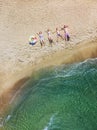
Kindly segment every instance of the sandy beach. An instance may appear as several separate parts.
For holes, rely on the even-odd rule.
[[[19,0],[13,1],[15,0],[4,0],[6,1],[1,0],[0,3],[0,42],[0,87],[0,107],[1,105],[0,114],[7,107],[11,99],[15,94],[16,91],[29,79],[33,72],[45,67],[54,66],[62,64],[75,62],[82,61],[89,58],[97,57],[97,0],[75,0],[75,2],[72,0],[52,0],[54,1],[46,0],[25,0],[23,1]],[[56,34],[53,34],[53,38],[55,42],[55,46],[54,44],[51,48],[47,40],[47,36],[45,32],[48,28],[55,32],[56,27],[61,28],[65,24],[69,26],[69,30],[71,37],[70,43],[73,47],[65,47],[65,41],[60,40],[59,43],[56,43]],[[28,44],[29,35],[33,35],[37,36],[36,33],[42,31],[45,37],[46,46],[41,49],[39,41],[34,47]]]

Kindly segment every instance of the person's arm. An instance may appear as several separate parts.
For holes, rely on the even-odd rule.
[[[35,33],[38,35],[39,37],[39,33]]]
[[[64,30],[64,28],[61,28],[61,30]]]

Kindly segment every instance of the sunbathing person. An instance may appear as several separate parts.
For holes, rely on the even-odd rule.
[[[61,32],[57,29],[59,28],[56,28],[57,40],[58,43],[59,38],[64,39],[60,33]]]
[[[68,31],[68,26],[64,25],[64,27],[62,28],[64,31],[64,36],[66,41],[69,41],[70,39],[70,35]]]
[[[42,47],[45,45],[43,33],[40,31],[40,32],[36,34],[39,36],[41,48]]]
[[[52,35],[51,37],[51,32],[48,28],[47,33],[50,46],[52,46],[52,43],[54,43],[53,40]]]
[[[30,36],[29,40],[29,44],[34,45],[37,43],[37,38],[34,36]]]

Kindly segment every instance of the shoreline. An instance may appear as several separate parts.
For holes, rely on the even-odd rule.
[[[46,53],[44,57],[43,55],[35,64],[30,64],[26,65],[19,71],[15,71],[15,72],[10,74],[7,78],[9,78],[6,81],[7,87],[3,87],[6,89],[2,89],[2,94],[0,94],[0,104],[1,108],[0,113],[1,115],[5,113],[7,110],[10,104],[14,101],[18,94],[18,90],[20,92],[25,84],[30,78],[33,73],[38,71],[39,70],[47,67],[56,66],[63,64],[68,64],[76,62],[79,62],[89,58],[93,58],[97,57],[97,38],[93,39],[89,39],[85,41],[83,41],[75,45],[72,49],[70,48],[65,49],[57,51],[52,54],[48,55]],[[9,87],[8,85],[9,83]]]

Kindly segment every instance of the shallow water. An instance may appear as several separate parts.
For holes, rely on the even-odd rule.
[[[22,93],[21,94],[20,99],[16,105],[15,108],[10,111],[9,114],[5,120],[3,124],[3,130],[97,130],[97,59],[88,59],[86,61],[69,65],[64,65],[53,68],[46,69],[39,72],[35,75],[32,78],[26,86]]]

